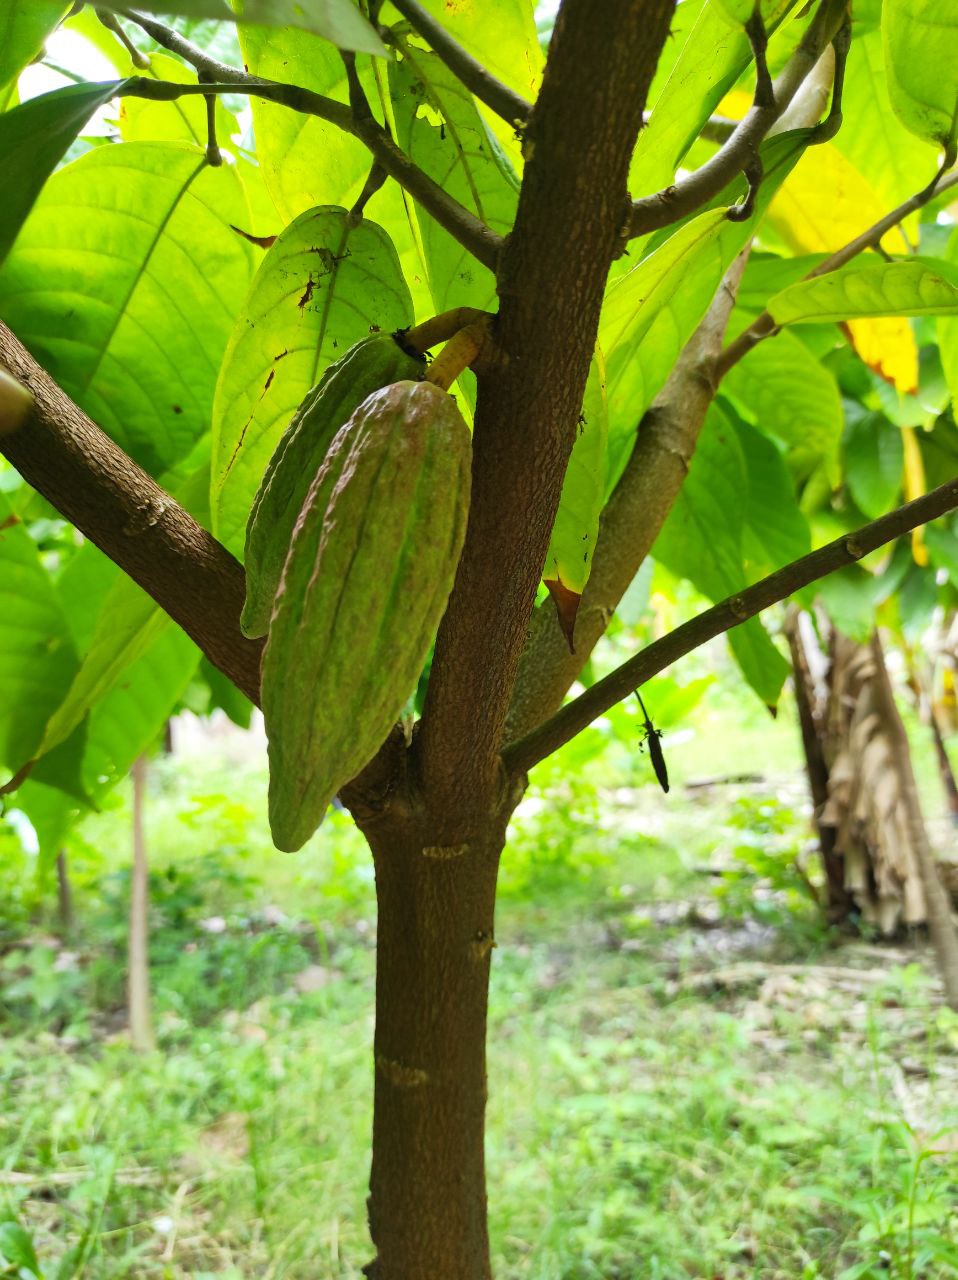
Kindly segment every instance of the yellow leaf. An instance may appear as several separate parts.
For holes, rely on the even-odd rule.
[[[910,501],[923,495],[926,491],[926,481],[921,454],[915,427],[903,427],[902,432],[904,451],[903,482],[903,491],[906,501]],[[915,563],[923,567],[928,564],[928,553],[924,541],[924,526],[919,526],[912,531],[912,550]]]
[[[844,327],[853,347],[861,360],[903,394],[915,394],[918,386],[918,348],[911,325],[906,317],[880,317],[849,320]]]
[[[888,211],[867,178],[832,144],[828,143],[808,149],[780,189],[770,207],[768,221],[794,251],[801,253],[829,252],[839,248],[879,220]],[[908,252],[909,245],[897,229],[886,234],[881,243],[888,253]]]
[[[742,88],[733,88],[723,98],[719,104],[716,113],[721,117],[737,121],[741,121],[753,105],[753,92]]]

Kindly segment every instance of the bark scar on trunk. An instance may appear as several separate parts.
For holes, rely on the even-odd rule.
[[[443,846],[427,846],[422,849],[422,857],[438,860],[452,860],[465,854],[470,846],[466,844]]]
[[[377,1068],[385,1078],[397,1088],[410,1089],[419,1087],[427,1083],[429,1079],[428,1073],[421,1068],[411,1067],[382,1055],[377,1055],[375,1060]]]
[[[469,945],[470,954],[475,962],[480,963],[486,958],[497,945],[491,931],[487,932],[480,930]]]

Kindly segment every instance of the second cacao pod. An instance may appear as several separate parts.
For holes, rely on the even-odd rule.
[[[371,392],[400,380],[420,377],[423,367],[422,359],[406,353],[391,334],[379,333],[360,340],[326,370],[318,384],[305,397],[275,449],[259,487],[248,519],[244,559],[247,583],[246,601],[241,618],[241,629],[250,639],[267,634],[274,598],[288,551],[293,528],[311,483],[323,461],[334,435]]]
[[[301,847],[317,827],[335,793],[369,761],[389,734],[417,681],[451,590],[465,533],[470,487],[471,443],[469,431],[452,397],[431,383],[404,381],[373,393],[335,437],[308,494],[296,526],[276,597],[263,661],[262,694],[270,760],[269,817],[275,845],[290,852]]]

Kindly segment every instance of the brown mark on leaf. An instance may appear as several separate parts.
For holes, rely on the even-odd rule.
[[[280,353],[273,357],[274,363],[288,356],[289,352],[288,347]]]
[[[574,629],[578,609],[581,598],[581,594],[568,588],[559,578],[544,580],[544,584],[548,590],[555,605],[559,624],[568,646],[570,653],[574,653]]]
[[[182,406],[175,404],[171,406],[173,414],[179,415],[182,414],[183,410]]]
[[[310,273],[307,280],[304,291],[297,304],[300,310],[304,310],[310,301],[317,282],[313,278]]]
[[[233,224],[229,224],[232,230],[252,244],[265,250],[271,247],[277,239],[277,235],[257,236],[238,227]]]
[[[14,526],[20,523],[20,518],[18,515],[11,513],[0,525],[0,531],[1,531]]]

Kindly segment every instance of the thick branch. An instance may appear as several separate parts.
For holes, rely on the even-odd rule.
[[[749,167],[757,156],[759,145],[782,114],[842,25],[846,6],[844,0],[823,0],[815,17],[785,67],[772,85],[771,96],[757,92],[754,104],[717,153],[691,174],[661,191],[633,202],[630,236],[640,236],[672,224],[701,208],[718,194],[739,173]]]
[[[953,479],[915,500],[781,568],[733,597],[727,598],[640,652],[564,707],[547,722],[507,748],[503,754],[505,766],[512,772],[524,772],[567,742],[638,687],[688,653],[804,587],[853,562],[920,525],[958,508],[958,479]]]
[[[517,126],[523,123],[530,115],[532,105],[499,80],[469,54],[427,10],[415,0],[393,0],[393,5],[406,19],[416,32],[426,40],[436,54],[471,93],[510,125]]]
[[[31,485],[150,594],[251,701],[258,702],[261,643],[244,639],[238,625],[245,594],[245,577],[240,564],[94,424],[35,361],[6,326],[0,323],[0,365],[31,390],[36,406],[17,431],[0,435],[0,451]]]
[[[487,377],[480,372],[474,447],[473,489],[466,542],[451,601],[440,629],[417,747],[421,773],[438,804],[483,803],[495,785],[506,713],[576,429],[609,266],[621,243],[621,230],[628,211],[627,172],[647,92],[667,31],[674,0],[565,0],[556,23],[543,85],[525,132],[527,161],[515,226],[505,245],[499,276],[500,316],[496,335],[503,359]]]
[[[145,15],[129,13],[129,17],[161,45],[190,63],[207,82],[198,87],[201,93],[241,92],[323,119],[355,137],[367,148],[385,172],[392,177],[473,256],[491,270],[495,271],[502,240],[479,219],[455,200],[407,156],[373,117],[356,118],[347,105],[299,86],[253,76],[214,59],[180,35]],[[135,77],[124,86],[121,95],[155,98],[172,98],[197,92],[197,86],[184,86]]]
[[[874,224],[820,263],[804,279],[810,279],[839,269],[863,252],[878,245],[887,233],[942,192],[958,184],[958,171],[945,177],[940,170],[933,182],[884,216]],[[717,363],[718,381],[760,342],[774,334],[778,329],[769,311],[763,311],[721,354]]]
[[[741,254],[727,274],[701,324],[684,349],[663,388],[643,418],[630,459],[603,513],[590,575],[580,603],[575,624],[575,651],[570,653],[551,599],[544,602],[533,612],[508,721],[508,738],[520,737],[556,711],[606,629],[612,615],[654,543],[686,477],[705,416],[715,394],[714,369],[748,253]]]

